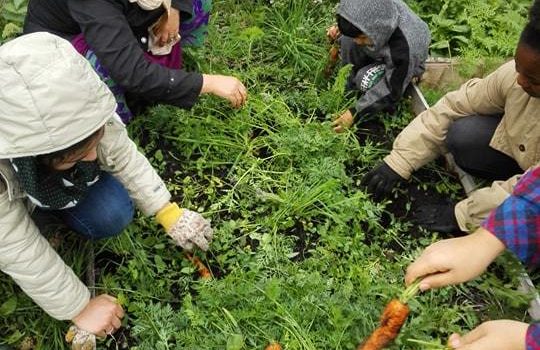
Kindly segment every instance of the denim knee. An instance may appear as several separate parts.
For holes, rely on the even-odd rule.
[[[91,187],[86,197],[74,208],[62,211],[62,216],[67,225],[77,232],[91,239],[100,239],[115,236],[121,233],[129,224],[133,220],[134,214],[134,205],[127,191],[119,181],[109,174],[103,173],[98,182]]]
[[[132,204],[130,206],[122,208],[118,207],[102,212],[99,218],[96,218],[91,225],[89,225],[87,232],[82,233],[92,239],[101,239],[113,237],[118,235],[133,221],[134,213],[134,208]]]

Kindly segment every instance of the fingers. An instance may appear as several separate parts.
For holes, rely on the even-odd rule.
[[[407,267],[405,278],[405,284],[409,285],[419,278],[426,277],[426,276],[434,273],[439,272],[438,269],[431,265],[427,260],[424,253],[418,258],[412,264]],[[425,283],[425,278],[422,282]]]
[[[246,103],[248,95],[246,87],[238,80],[237,81],[237,85],[234,89],[236,90],[233,93],[233,98],[231,99],[231,103],[232,107],[237,108],[238,108],[242,106]]]
[[[374,173],[373,171],[369,171],[362,179],[360,183],[361,183],[361,186],[366,187],[367,187],[374,175]]]
[[[209,247],[208,242],[204,237],[205,236],[197,236],[199,235],[192,237],[191,241],[202,250],[205,251],[207,251]]]
[[[338,133],[342,133],[350,126],[345,119],[340,116],[331,123],[331,125],[333,128],[334,132]]]
[[[118,305],[115,311],[115,315],[120,319],[122,319],[124,317],[125,313],[123,309],[120,305]]]
[[[99,298],[106,299],[106,300],[111,302],[117,304],[117,299],[114,297],[107,294],[103,294],[96,297]]]
[[[462,336],[456,333],[452,334],[449,339],[448,342],[451,347],[455,349],[466,350],[473,350],[488,349],[492,347],[490,343],[486,337],[487,333],[484,324],[482,324],[470,332]]]
[[[334,132],[339,133],[343,133],[345,130],[342,125],[337,125],[337,126],[333,128]]]
[[[209,242],[213,236],[213,231],[211,227],[210,222],[200,215],[199,216],[198,224],[194,228],[194,233],[190,240],[202,250],[207,251],[209,247]]]
[[[408,285],[412,283],[419,278],[423,278],[419,288],[423,291],[433,288],[438,288],[455,283],[455,272],[449,264],[445,263],[443,252],[442,252],[436,248],[440,246],[440,242],[437,242],[428,247],[412,264],[407,267],[405,278],[405,283]]]
[[[459,342],[460,346],[467,345],[469,345],[482,339],[486,334],[486,328],[485,323],[484,323],[474,329],[470,332],[460,337]]]
[[[210,93],[212,94],[228,100],[233,108],[238,108],[242,106],[246,103],[248,96],[248,91],[242,82],[238,79],[236,77],[219,75],[213,75],[203,74],[203,85],[201,90],[201,94]]]
[[[87,342],[82,345],[81,350],[95,350],[95,348],[96,348],[94,343],[92,342]]]
[[[112,328],[113,330],[110,329],[108,330],[112,332],[118,329],[122,326],[121,321],[118,317],[113,317],[111,324],[112,324]]]
[[[186,243],[181,244],[182,248],[185,250],[189,251],[193,251],[194,246],[192,242],[188,241],[184,242]]]
[[[339,34],[339,30],[337,26],[335,25],[328,27],[326,34],[329,40],[331,41],[335,41],[337,38]]]
[[[241,107],[244,103],[245,102],[245,98],[240,91],[236,91],[233,96],[233,98],[231,101],[231,105],[233,108],[237,108]]]
[[[390,191],[392,187],[387,185],[384,178],[375,173],[369,180],[366,186],[366,190],[373,195],[374,200],[378,201],[386,195]]]

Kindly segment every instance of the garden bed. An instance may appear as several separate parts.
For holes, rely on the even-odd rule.
[[[322,74],[328,49],[323,32],[332,20],[335,2],[319,2],[310,0],[255,2],[246,7],[244,1],[216,0],[209,40],[204,48],[187,52],[187,64],[209,73],[236,74],[250,90],[248,105],[239,110],[232,110],[222,101],[206,96],[190,112],[159,105],[129,125],[130,133],[166,181],[176,201],[186,208],[198,211],[211,219],[216,234],[209,253],[195,252],[211,268],[215,279],[203,282],[183,253],[150,218],[139,216],[120,237],[96,244],[97,292],[117,295],[128,313],[122,328],[115,337],[99,343],[98,349],[261,349],[272,341],[278,341],[287,349],[353,349],[373,329],[385,304],[402,291],[404,270],[422,248],[439,238],[436,234],[419,229],[409,219],[419,204],[434,203],[464,196],[458,181],[444,169],[442,160],[419,171],[385,203],[374,203],[359,184],[360,178],[389,152],[394,137],[414,117],[406,100],[395,116],[383,115],[374,120],[362,122],[348,133],[336,135],[329,124],[333,116],[350,106],[343,93],[345,70],[326,79]],[[429,292],[410,301],[411,316],[393,347],[403,349],[419,348],[408,339],[427,341],[445,340],[452,332],[471,328],[487,317],[520,316],[525,308],[515,302],[510,279],[500,280],[489,274],[472,284]],[[30,340],[38,349],[66,349],[62,336],[69,325],[49,318],[5,276],[0,276],[0,342],[17,345]],[[85,269],[84,243],[68,232],[58,250],[82,277]],[[497,267],[504,272],[504,262]]]

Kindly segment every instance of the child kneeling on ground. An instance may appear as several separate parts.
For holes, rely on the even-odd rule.
[[[124,125],[115,111],[116,102],[112,94],[83,57],[78,54],[69,42],[51,34],[42,32],[22,36],[7,43],[0,47],[0,177],[0,269],[7,274],[48,314],[59,320],[71,320],[85,336],[75,339],[84,339],[111,334],[120,327],[124,312],[114,297],[104,294],[91,298],[89,290],[63,261],[41,234],[31,215],[34,208],[56,216],[77,233],[92,239],[104,238],[120,234],[133,218],[135,205],[146,215],[153,215],[177,244],[188,250],[196,246],[206,250],[212,235],[210,223],[200,215],[170,202],[171,196],[164,183],[128,135]]]
[[[347,84],[347,89],[360,94],[355,106],[343,113],[333,124],[335,132],[342,132],[356,121],[379,112],[392,112],[412,79],[421,76],[425,70],[424,63],[427,58],[430,39],[429,27],[401,0],[340,0],[337,17],[339,25],[329,28],[327,35],[332,39],[337,39],[340,34],[341,56],[343,64],[352,64],[353,68]]]

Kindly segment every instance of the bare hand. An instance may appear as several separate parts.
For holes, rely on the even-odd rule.
[[[231,104],[233,108],[238,108],[244,105],[248,96],[247,90],[241,81],[236,78],[231,76],[215,75],[209,75],[203,74],[203,85],[201,93],[209,93],[227,99]]]
[[[336,41],[340,34],[340,33],[339,29],[337,25],[331,25],[327,30],[326,34],[328,39],[332,42]]]
[[[121,327],[121,320],[124,316],[124,312],[121,306],[117,302],[115,298],[109,295],[103,294],[89,300],[91,301],[86,306],[72,321],[78,328],[94,334],[100,337],[104,337],[108,334],[114,333],[117,329]]]
[[[420,289],[425,290],[456,284],[471,280],[484,272],[487,267],[505,248],[504,244],[495,236],[485,229],[480,228],[472,234],[464,237],[444,240],[435,243],[426,248],[419,258],[407,268],[405,279],[406,284],[410,284],[418,278],[422,278]]]
[[[526,335],[529,325],[522,322],[507,320],[499,320],[486,322],[482,324],[467,334],[463,336],[454,333],[449,339],[449,344],[453,349],[468,350],[526,350]]]
[[[159,23],[154,30],[154,34],[158,37],[160,46],[163,46],[179,40],[180,17],[178,9],[171,8],[169,14],[166,13],[160,18]]]
[[[351,110],[348,110],[345,112],[339,117],[332,122],[332,126],[334,131],[337,133],[341,133],[345,131],[347,129],[351,127],[354,122],[354,117],[350,111]]]

